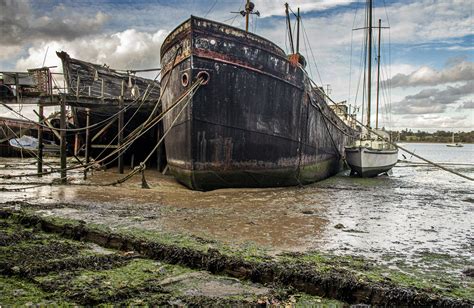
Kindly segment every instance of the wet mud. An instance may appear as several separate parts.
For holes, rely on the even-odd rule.
[[[2,208],[66,224],[87,226],[90,233],[86,240],[123,251],[135,250],[123,237],[140,238],[145,242],[181,248],[166,254],[147,257],[156,260],[167,260],[199,269],[208,268],[207,263],[193,263],[182,255],[191,251],[192,261],[215,251],[231,259],[230,263],[249,265],[251,269],[240,272],[234,268],[223,270],[230,276],[258,281],[257,277],[275,277],[267,280],[298,285],[300,280],[293,281],[279,272],[269,272],[262,264],[288,264],[317,270],[319,277],[337,277],[341,271],[356,282],[362,281],[372,287],[380,283],[389,290],[400,290],[391,297],[397,298],[412,290],[437,297],[470,302],[474,302],[474,281],[471,272],[474,267],[472,230],[474,221],[472,184],[431,167],[398,165],[393,171],[393,175],[370,179],[351,178],[342,174],[321,182],[303,187],[263,189],[227,189],[203,193],[187,190],[170,177],[164,176],[153,170],[146,170],[146,179],[152,189],[141,189],[141,177],[137,176],[121,185],[109,187],[91,186],[110,182],[123,177],[114,170],[94,171],[85,182],[80,171],[69,172],[68,186],[48,185],[57,178],[57,174],[42,177],[1,179],[0,187],[10,189],[47,184],[23,191],[1,191]],[[6,160],[0,158],[0,174],[18,174],[36,172],[34,162]],[[19,230],[0,235],[0,247],[7,242],[18,243],[35,236],[35,232]],[[59,228],[46,231],[74,239],[70,229]],[[474,167],[454,166],[458,170],[474,177]],[[222,269],[222,265],[213,265],[209,268],[217,273]],[[317,294],[338,294],[321,290]],[[352,286],[350,294],[357,293]]]
[[[2,218],[16,221],[27,227],[35,226],[46,232],[58,234],[69,239],[94,242],[108,248],[118,249],[123,252],[133,252],[126,255],[131,258],[136,254],[154,260],[187,267],[196,270],[205,270],[215,274],[223,274],[243,280],[270,285],[286,286],[307,294],[332,298],[352,304],[359,303],[378,305],[392,304],[397,305],[422,305],[452,307],[466,307],[470,305],[468,300],[455,299],[436,294],[433,290],[410,287],[401,287],[388,279],[376,281],[363,276],[357,276],[354,271],[346,269],[342,260],[331,260],[319,255],[288,253],[273,259],[249,260],[241,256],[228,254],[212,248],[202,251],[186,247],[154,241],[114,232],[100,230],[79,222],[60,222],[21,212],[2,210],[0,214]],[[121,302],[123,299],[146,293],[161,294],[166,283],[161,278],[156,287],[152,280],[146,280],[145,287],[141,284],[137,287],[133,287],[133,279],[127,278],[128,285],[114,293],[112,297],[101,297],[99,302],[92,297],[96,292],[110,294],[100,289],[105,283],[100,279],[105,279],[108,275],[87,280],[98,291],[81,293],[69,286],[81,285],[78,281],[72,281],[62,273],[60,278],[56,278],[41,283],[44,289],[56,289],[76,294],[67,298],[81,304],[96,304],[100,302]],[[352,268],[367,271],[371,270],[372,265],[362,260],[346,260],[346,265],[353,261]],[[52,272],[58,272],[55,267]],[[173,282],[181,280],[175,278]],[[7,271],[7,275],[13,274]]]
[[[318,303],[329,303],[334,307],[345,307],[344,303],[316,297],[304,296],[284,288],[264,287],[263,285],[224,276],[218,276],[211,273],[161,261],[135,251],[110,249],[90,242],[107,236],[106,246],[127,248],[127,244],[123,237],[107,234],[86,232],[87,227],[80,223],[72,230],[70,225],[61,226],[48,223],[40,219],[20,214],[15,215],[2,211],[0,217],[0,235],[3,240],[0,249],[0,304],[5,306],[16,305],[95,305],[103,304],[128,305],[203,306],[219,307],[224,306],[254,306],[298,304],[299,301],[311,304]],[[23,236],[13,237],[15,233]],[[85,238],[90,241],[80,241]]]

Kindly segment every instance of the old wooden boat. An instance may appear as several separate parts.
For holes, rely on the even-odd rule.
[[[161,48],[163,106],[165,110],[201,76],[205,81],[174,125],[171,124],[178,112],[178,108],[164,119],[164,129],[171,131],[165,140],[168,166],[177,180],[192,189],[203,190],[231,187],[266,187],[305,184],[326,178],[339,172],[342,167],[341,153],[357,132],[342,121],[327,104],[322,90],[313,85],[304,68],[304,58],[297,52],[288,56],[281,48],[265,38],[225,24],[202,18],[191,16],[168,35]]]
[[[112,149],[116,147],[118,130],[118,113],[121,107],[117,104],[120,98],[129,102],[124,114],[125,125],[122,135],[126,136],[147,120],[155,107],[160,95],[160,85],[157,81],[136,76],[136,71],[121,71],[113,69],[106,65],[100,65],[72,58],[65,51],[56,53],[62,61],[63,71],[68,93],[79,97],[96,98],[101,100],[105,103],[90,108],[90,125],[108,120],[113,120],[109,126],[108,121],[91,132],[92,144],[91,154],[94,159],[99,155],[103,156],[108,150],[104,152],[105,147]],[[124,154],[128,159],[133,152],[136,163],[141,161],[154,147],[157,136],[157,130],[151,130],[134,142],[130,149]],[[76,127],[86,127],[86,107],[72,107],[72,113]],[[86,132],[82,131],[81,136],[84,141]],[[107,124],[106,130],[101,129]]]

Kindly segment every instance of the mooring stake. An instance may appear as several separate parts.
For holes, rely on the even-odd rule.
[[[145,171],[146,167],[145,164],[141,163],[140,165],[141,169],[142,179],[142,188],[145,189],[150,189],[150,187],[147,182],[145,176]]]

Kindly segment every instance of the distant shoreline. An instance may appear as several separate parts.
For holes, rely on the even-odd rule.
[[[440,142],[422,141],[395,141],[395,143],[413,143],[413,144],[417,143],[434,144],[451,144],[451,142]],[[468,142],[459,142],[463,144],[463,145],[468,144],[474,144],[474,143]]]

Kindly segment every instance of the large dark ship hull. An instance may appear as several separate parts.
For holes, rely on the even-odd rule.
[[[171,33],[165,41],[161,49],[163,76],[161,81],[164,110],[174,103],[199,76],[208,75],[207,83],[199,88],[178,120],[170,127],[180,108],[176,108],[164,121],[164,130],[171,129],[165,141],[168,165],[172,173],[180,182],[193,189],[206,190],[229,187],[267,187],[305,184],[326,178],[340,171],[342,166],[341,154],[355,132],[343,123],[326,104],[321,94],[311,84],[303,69],[296,63],[289,61],[282,50],[272,43],[256,35],[212,21],[192,17]]]

